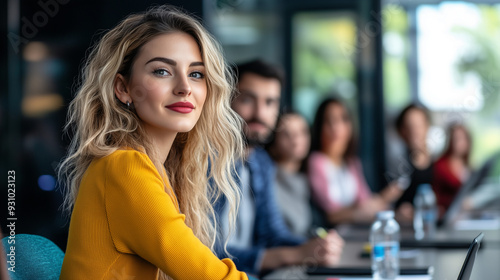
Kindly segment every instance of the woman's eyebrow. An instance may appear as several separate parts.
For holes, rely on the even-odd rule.
[[[158,61],[174,66],[178,65],[176,64],[178,63],[174,60],[169,58],[161,57],[155,57],[144,63],[147,64],[154,61]],[[204,66],[204,63],[200,61],[201,62],[193,62],[189,65],[190,67],[195,66]]]
[[[177,62],[171,59],[163,57],[155,57],[151,59],[144,64],[147,64],[151,62],[156,61],[158,61],[163,62],[167,64],[169,64],[173,66],[176,66],[177,64]]]

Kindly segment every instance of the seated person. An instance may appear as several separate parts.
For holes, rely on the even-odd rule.
[[[408,185],[401,196],[396,202],[396,216],[401,221],[413,221],[413,205],[414,199],[418,186],[422,184],[432,184],[434,167],[432,154],[427,144],[427,138],[431,120],[429,111],[423,106],[415,104],[410,104],[401,111],[396,120],[396,130],[406,146],[406,153],[400,157],[398,161],[394,163],[398,169],[395,173],[409,181]]]
[[[388,209],[389,203],[395,200],[401,192],[395,183],[391,184],[380,193],[373,196],[364,178],[361,164],[355,153],[355,145],[356,139],[351,116],[347,108],[339,99],[329,98],[320,104],[315,117],[313,128],[312,149],[308,164],[308,175],[312,190],[313,199],[325,213],[327,222],[333,224],[356,222],[369,222],[373,220],[377,212]]]
[[[500,204],[500,180],[499,182],[500,174],[500,153],[498,151],[488,158],[487,161],[491,161],[491,168],[485,179],[474,189],[468,194],[462,202],[462,209],[466,211],[474,211],[487,208],[493,207],[493,209],[497,209]],[[488,162],[483,163],[488,165]]]
[[[465,126],[458,124],[454,124],[449,127],[448,134],[448,143],[447,148],[443,155],[434,163],[434,174],[432,184],[433,189],[436,195],[439,214],[443,215],[450,206],[463,183],[468,179],[471,172],[469,162],[469,158],[471,147],[471,137]]]
[[[275,167],[267,152],[261,147],[268,142],[277,121],[283,77],[280,70],[273,66],[259,60],[237,66],[238,80],[237,88],[239,95],[232,101],[232,107],[243,119],[246,123],[242,132],[248,145],[246,149],[244,161],[236,170],[242,194],[241,202],[236,221],[236,229],[234,234],[227,230],[229,223],[224,217],[228,217],[227,212],[228,207],[223,199],[217,206],[217,212],[221,217],[222,237],[230,235],[226,254],[220,245],[220,256],[232,255],[238,269],[252,273],[258,273],[285,266],[301,264],[305,261],[314,261],[319,265],[332,265],[338,262],[342,251],[343,241],[335,231],[331,230],[325,238],[313,238],[309,240],[293,235],[288,229],[282,218],[274,193]]]
[[[223,193],[231,198],[231,213],[235,209],[238,187],[230,172],[234,167],[233,155],[243,154],[243,141],[239,133],[240,121],[228,105],[232,92],[231,84],[227,80],[227,68],[216,43],[196,19],[170,6],[159,6],[142,13],[131,15],[105,34],[91,53],[84,69],[82,85],[69,107],[69,122],[66,128],[74,128],[75,133],[66,158],[61,164],[59,174],[66,191],[65,208],[71,215],[68,241],[60,276],[60,280],[95,279],[248,279],[247,274],[238,270],[231,259],[219,259],[214,253],[214,244],[217,237],[212,217],[214,210],[211,203],[212,197]],[[211,172],[212,186],[208,184],[207,176],[208,166],[199,162],[208,162],[209,157],[215,170]],[[214,126],[220,129],[210,131]]]
[[[304,172],[304,160],[307,156],[310,148],[310,136],[309,127],[306,121],[300,114],[292,112],[288,112],[282,114],[278,120],[274,137],[267,149],[272,158],[276,164],[277,168],[275,183],[276,198],[285,222],[292,233],[301,236],[306,236],[310,233],[312,225],[312,217],[310,199],[310,189],[307,177]]]

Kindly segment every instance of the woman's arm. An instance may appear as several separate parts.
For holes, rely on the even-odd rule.
[[[355,214],[356,207],[354,205],[350,207],[341,207],[333,202],[329,197],[329,189],[328,173],[325,160],[321,155],[316,153],[317,154],[312,154],[309,160],[308,175],[312,192],[312,196],[314,200],[326,214],[326,217],[329,223],[336,224],[353,221]]]
[[[357,206],[355,205],[351,205],[353,206],[344,207],[334,211],[327,213],[327,218],[330,224],[338,224],[347,223],[355,221],[357,216],[359,216],[357,213]]]
[[[370,222],[374,219],[377,212],[387,209],[387,204],[381,197],[377,195],[355,204],[351,206],[345,207],[335,211],[328,214],[328,218],[331,223],[336,224],[354,222]]]
[[[185,223],[185,215],[179,214],[172,197],[165,192],[161,177],[152,163],[145,154],[136,151],[123,152],[109,160],[106,170],[108,175],[105,179],[105,203],[110,232],[114,243],[117,250],[123,253],[135,254],[155,265],[174,279],[248,279],[245,274],[237,270],[233,262],[228,259],[220,260],[196,237],[191,229]]]
[[[312,197],[319,207],[326,213],[330,213],[338,208],[333,201],[329,198],[329,194],[328,185],[329,185],[325,159],[323,159],[321,155],[317,153],[313,153],[310,157],[308,163],[308,176],[310,184]]]
[[[356,159],[348,165],[348,171],[354,176],[356,183],[356,203],[350,206],[340,208],[339,210],[328,212],[328,218],[331,223],[336,224],[354,222],[369,222],[373,220],[377,212],[387,208],[387,203],[378,195],[373,196],[366,182],[360,160]]]

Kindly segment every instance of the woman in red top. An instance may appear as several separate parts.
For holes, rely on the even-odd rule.
[[[437,202],[439,209],[441,215],[448,209],[463,183],[468,179],[470,173],[469,158],[471,147],[471,137],[466,127],[460,124],[454,124],[449,127],[448,134],[449,137],[447,149],[441,158],[436,161],[434,168],[434,176],[432,185],[437,198]]]

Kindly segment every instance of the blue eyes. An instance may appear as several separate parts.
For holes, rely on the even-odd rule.
[[[159,76],[165,76],[169,74],[169,72],[167,70],[163,69],[156,69],[152,72],[156,75]]]
[[[204,78],[204,74],[200,73],[202,72],[194,71],[196,72],[192,72],[189,76],[195,78],[200,79]]]
[[[153,74],[160,77],[164,77],[170,75],[170,73],[168,70],[161,68],[159,69],[155,69],[153,72]],[[202,73],[198,71],[195,71],[191,73],[188,76],[196,79],[201,79],[205,77],[206,76]]]

